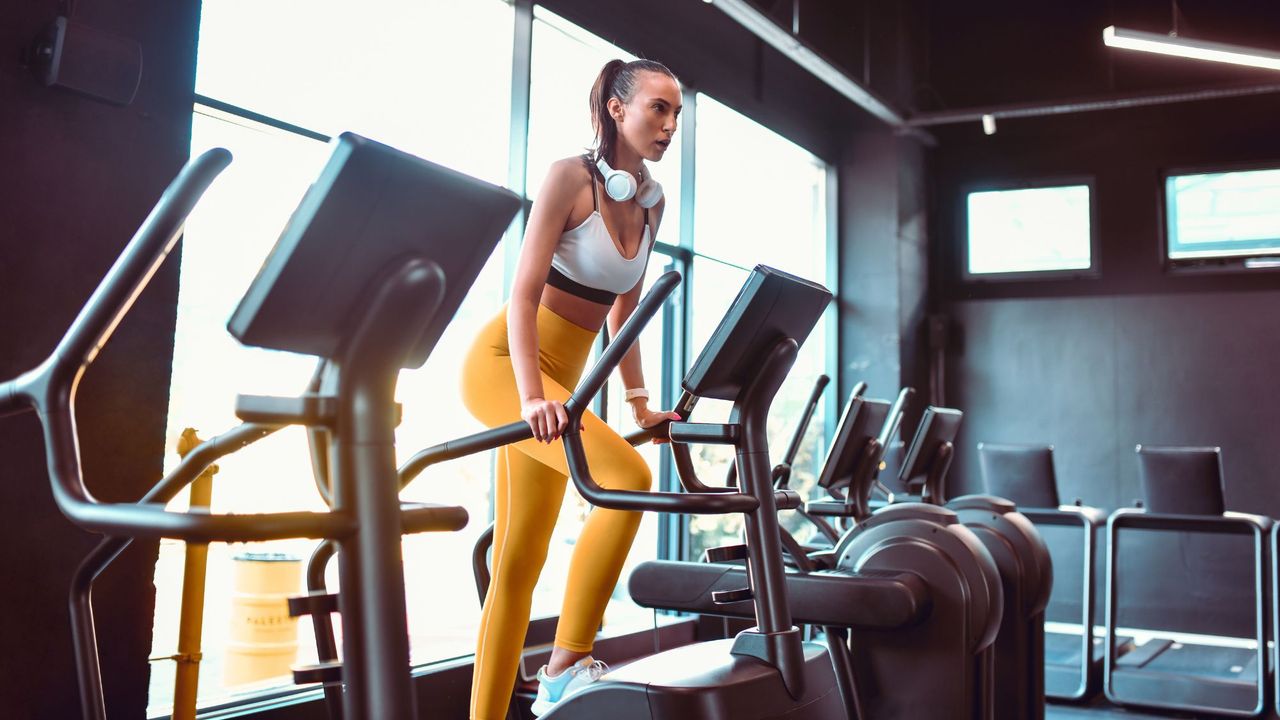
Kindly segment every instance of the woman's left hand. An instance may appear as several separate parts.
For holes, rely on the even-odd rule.
[[[674,412],[650,410],[645,406],[633,408],[634,419],[639,427],[647,429],[668,421],[681,421],[682,417]],[[653,441],[656,445],[670,442],[669,437],[655,436]]]

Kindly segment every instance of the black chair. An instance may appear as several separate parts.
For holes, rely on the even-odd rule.
[[[1099,509],[1080,505],[1060,506],[1053,460],[1053,446],[978,443],[981,470],[987,493],[1015,501],[1019,511],[1041,530],[1053,560],[1054,586],[1045,615],[1047,620],[1080,626],[1080,633],[1045,629],[1045,696],[1055,700],[1080,701],[1096,695],[1101,688],[1103,664],[1103,646],[1101,640],[1092,637],[1096,616],[1094,559],[1098,532],[1106,518]],[[1125,638],[1116,644],[1121,653],[1131,647],[1131,639]]]
[[[981,471],[987,493],[1011,500],[1021,508],[1056,508],[1060,505],[1053,465],[1053,446],[977,443]]]
[[[1260,715],[1266,707],[1267,653],[1267,536],[1273,524],[1269,518],[1225,511],[1220,451],[1216,448],[1161,448],[1137,446],[1144,507],[1117,510],[1108,521],[1105,695],[1118,704],[1247,717]],[[1167,624],[1170,617],[1179,618],[1179,627],[1155,629],[1157,636],[1120,658],[1113,649],[1122,611],[1139,621]],[[1233,561],[1240,553],[1217,545],[1232,542],[1231,536],[1247,538],[1253,548],[1248,569],[1253,581],[1231,575],[1245,569]],[[1190,642],[1187,638],[1159,637],[1159,633],[1177,631],[1234,638],[1235,642]],[[1133,530],[1176,532],[1177,546],[1165,541],[1143,544]],[[1178,561],[1151,572],[1153,560],[1173,553]],[[1138,586],[1121,604],[1119,577]],[[1248,593],[1248,606],[1233,614],[1226,605]],[[1178,566],[1192,570],[1185,584],[1173,589],[1167,583],[1180,580]],[[1251,630],[1220,627],[1247,618],[1251,621]],[[1125,547],[1144,551],[1121,553],[1120,531],[1126,531]]]
[[[1220,449],[1215,447],[1157,447],[1138,445],[1136,449],[1138,461],[1140,483],[1143,491],[1144,505],[1149,512],[1156,513],[1219,516],[1225,512],[1223,480]]]

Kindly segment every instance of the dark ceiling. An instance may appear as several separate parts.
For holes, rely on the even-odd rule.
[[[910,113],[1016,103],[1034,103],[1077,98],[1280,82],[1280,73],[1110,49],[1103,45],[1100,31],[1109,25],[1164,34],[1174,28],[1174,12],[1179,36],[1280,51],[1280,2],[1273,0],[1153,0],[905,0],[893,3],[880,0],[752,0],[754,5],[787,28],[798,13],[801,39],[855,78],[870,83]],[[896,64],[915,66],[901,88],[886,86],[885,77]],[[886,57],[876,45],[897,45],[898,54]]]
[[[767,0],[747,0],[782,27],[790,29],[796,20],[802,42],[906,115],[1020,104],[1036,106],[1068,100],[1134,96],[1146,93],[1280,83],[1280,73],[1111,49],[1102,44],[1102,29],[1109,25],[1164,34],[1173,28],[1173,4],[1166,0]],[[542,5],[635,53],[665,61],[689,87],[708,93],[825,158],[835,160],[851,128],[884,126],[877,120],[742,27],[713,5],[695,0],[538,0]],[[1280,50],[1280,0],[1178,0],[1177,28],[1181,36]]]

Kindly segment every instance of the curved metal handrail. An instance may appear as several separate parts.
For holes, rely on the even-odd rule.
[[[187,164],[167,189],[47,359],[28,372],[0,384],[0,415],[29,408],[38,412],[44,430],[48,470],[55,500],[63,514],[83,529],[111,536],[168,537],[198,542],[267,540],[302,537],[331,537],[348,535],[353,529],[352,521],[343,515],[305,512],[223,515],[165,510],[162,504],[103,502],[94,497],[85,485],[79,449],[74,407],[75,392],[82,376],[173,249],[192,210],[209,186],[231,161],[230,151],[215,147]]]

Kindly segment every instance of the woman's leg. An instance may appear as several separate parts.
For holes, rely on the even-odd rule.
[[[473,693],[473,713],[488,707],[476,694],[498,699],[504,713],[528,621],[530,599],[545,557],[568,472],[562,441],[546,444],[528,439],[504,449],[506,473],[500,465],[497,505],[508,508],[508,522],[516,521],[502,533],[502,515],[495,533],[494,571],[481,631]],[[641,520],[641,513],[596,508],[591,511],[573,552],[550,672],[556,674],[592,649],[596,632]],[[652,486],[649,465],[632,446],[593,413],[583,415],[583,444],[594,479],[605,489],[648,490]],[[544,396],[565,402],[571,393],[550,376],[543,374]],[[560,492],[552,507],[535,498],[546,498],[552,477],[558,479]],[[499,540],[512,538],[522,550],[518,560],[504,548],[499,555]],[[497,636],[499,628],[515,628],[518,623],[519,632],[509,632],[508,642],[497,644],[485,638]],[[498,577],[501,572],[530,575],[499,588]],[[505,599],[500,605],[491,602],[500,592]],[[498,717],[475,713],[474,718]],[[516,595],[523,603],[509,602]],[[503,616],[495,622],[494,613]]]
[[[561,506],[566,480],[565,476],[511,448],[499,449],[495,489],[495,529],[490,583],[483,610],[477,646],[471,705],[471,719],[476,720],[502,720],[506,715],[529,622],[532,594],[547,556],[549,541]]]
[[[483,615],[473,685],[472,717],[483,720],[505,715],[528,622],[533,589],[542,566],[563,495],[567,467],[562,442],[543,444],[531,439],[505,448],[500,456],[495,501],[497,515],[492,580]],[[557,640],[559,656],[582,647],[588,651],[640,520],[640,514],[597,509],[591,513],[574,553]],[[506,347],[506,327],[501,314],[482,331],[463,366],[463,399],[474,416],[490,428],[520,420],[519,396]],[[543,344],[540,356],[544,397],[564,402],[571,396],[566,386],[576,382],[595,335],[539,308],[539,333]],[[648,490],[651,480],[647,464],[630,445],[594,415],[587,413],[583,419],[585,449],[595,480],[608,489]]]
[[[557,629],[555,646],[571,652],[554,658],[549,670],[553,674],[591,650],[608,601],[615,587],[642,518],[641,512],[594,508],[589,514],[573,552],[560,619]],[[610,427],[589,413],[584,419],[583,443],[593,477],[604,489],[644,491],[651,489],[651,471],[643,457]]]

